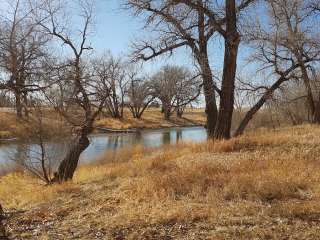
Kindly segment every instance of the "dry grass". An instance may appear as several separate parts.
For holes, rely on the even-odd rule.
[[[203,109],[187,109],[183,118],[177,118],[174,114],[169,122],[165,120],[159,109],[152,108],[147,110],[141,119],[134,119],[128,109],[125,110],[123,119],[103,118],[96,121],[95,126],[117,129],[142,128],[159,128],[179,126],[205,125],[205,115]],[[0,139],[18,138],[22,139],[30,137],[30,129],[33,127],[32,122],[32,116],[29,121],[19,120],[13,111],[0,111]],[[67,130],[60,130],[63,129],[68,129],[62,118],[58,116],[58,114],[48,108],[45,112],[45,122],[46,128],[50,130],[47,132],[61,133]]]
[[[19,133],[24,132],[25,127],[22,123],[18,122],[18,121],[14,114],[5,112],[0,112],[0,139],[4,139],[11,138],[15,136],[21,134]]]
[[[146,110],[141,119],[134,119],[128,109],[125,109],[123,119],[102,118],[96,122],[96,126],[103,127],[118,129],[141,128],[159,128],[181,126],[204,125],[206,120],[205,114],[203,109],[187,109],[185,113],[182,118],[177,118],[175,114],[172,115],[170,121],[163,120],[163,115],[160,110],[161,109],[155,108],[150,108]]]
[[[22,140],[32,138],[34,135],[33,131],[39,127],[37,122],[32,114],[29,119],[18,119],[15,114],[16,113],[10,112],[0,112],[0,139],[4,139],[17,138]],[[46,131],[44,136],[50,138],[65,135],[69,129],[64,121],[55,114],[51,113],[47,113],[45,118],[43,120],[43,127]]]
[[[137,147],[101,159],[100,165],[82,167],[77,172],[73,182],[65,185],[44,187],[30,177],[19,174],[13,174],[0,179],[0,200],[6,208],[27,209],[26,213],[16,214],[9,222],[14,229],[13,234],[24,232],[24,239],[195,239],[318,239],[319,235],[320,207],[319,203],[320,197],[320,127],[306,125],[292,128],[285,128],[275,131],[261,130],[232,140],[199,144],[181,144],[152,151]],[[25,227],[30,227],[30,220],[33,224],[30,231],[25,231]]]

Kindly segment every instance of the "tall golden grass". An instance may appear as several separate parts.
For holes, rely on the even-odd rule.
[[[241,216],[242,220],[250,219],[257,224],[262,221],[269,221],[275,217],[305,220],[320,216],[320,158],[320,127],[308,125],[291,128],[283,128],[275,131],[261,130],[227,141],[211,141],[200,144],[184,143],[155,150],[147,150],[139,146],[102,157],[99,165],[91,165],[80,167],[77,171],[73,182],[56,186],[44,186],[31,177],[16,173],[0,178],[0,201],[6,208],[25,208],[36,206],[40,203],[47,203],[58,208],[57,200],[72,203],[73,209],[70,217],[87,211],[95,222],[107,223],[113,226],[131,226],[135,224],[163,224],[171,221],[217,223],[231,225]],[[87,199],[85,206],[80,203]],[[256,238],[260,234],[252,232]]]

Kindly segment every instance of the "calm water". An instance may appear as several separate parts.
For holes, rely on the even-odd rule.
[[[97,158],[103,154],[129,146],[140,145],[147,147],[159,147],[165,144],[175,144],[180,141],[187,141],[200,142],[207,139],[206,130],[202,127],[186,127],[184,128],[172,128],[156,130],[145,130],[135,133],[121,133],[95,134],[90,136],[90,145],[82,154],[80,158],[80,164],[94,162]],[[30,145],[13,143],[0,146],[0,172],[8,172],[16,166],[14,161],[22,161],[28,157],[31,159],[35,159],[39,154],[39,150],[36,145],[28,144]],[[50,152],[50,159],[58,159],[62,158],[67,148],[66,143],[48,143],[47,148],[47,152]]]

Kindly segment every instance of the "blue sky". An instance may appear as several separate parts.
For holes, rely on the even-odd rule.
[[[98,53],[105,50],[110,50],[115,55],[125,55],[129,53],[130,49],[130,42],[137,38],[148,38],[149,32],[142,30],[144,24],[142,19],[132,16],[130,12],[125,10],[121,9],[121,4],[122,0],[96,0],[96,10],[95,31],[92,37],[92,44]],[[158,58],[150,62],[144,63],[145,68],[149,71],[155,71],[162,65],[169,63],[193,67],[193,60],[190,51],[183,48],[179,50],[171,57]],[[218,40],[214,40],[209,49],[210,61],[214,74],[222,72],[223,66],[224,43],[220,38]],[[248,49],[242,45],[239,50],[238,67],[239,72],[243,71],[245,63],[244,60],[248,54]]]
[[[95,31],[92,37],[92,44],[95,50],[99,52],[106,50],[110,50],[115,55],[125,55],[129,53],[130,49],[130,42],[137,38],[148,38],[149,32],[143,30],[143,20],[132,16],[130,12],[121,9],[121,5],[119,0],[96,0],[96,10]],[[179,50],[171,57],[158,58],[150,62],[144,63],[144,66],[150,71],[155,71],[162,65],[169,63],[193,67],[193,61],[189,51],[183,48]],[[215,69],[221,69],[223,60],[223,42],[217,41],[211,49],[215,51],[210,51],[211,59],[213,59],[212,64]]]
[[[96,53],[101,53],[104,51],[111,51],[116,56],[126,56],[130,51],[130,42],[137,38],[150,37],[150,32],[142,29],[144,25],[143,20],[136,17],[132,16],[130,12],[120,8],[122,0],[95,0],[95,23],[94,30],[89,40]],[[145,69],[149,72],[155,72],[161,65],[170,64],[183,65],[192,68],[194,65],[190,50],[189,49],[181,48],[170,58],[166,57],[157,58],[151,62],[144,63]],[[212,41],[212,43],[209,48],[210,64],[211,62],[213,73],[216,75],[221,73],[223,65],[223,58],[224,50],[223,42],[220,38]],[[241,72],[243,68],[243,58],[247,53],[248,49],[241,47],[240,50],[238,65]],[[8,8],[8,5],[13,2],[10,0],[6,0],[8,4],[1,5],[0,10],[5,12]],[[73,15],[75,23],[74,28],[78,23],[81,29],[79,18]]]

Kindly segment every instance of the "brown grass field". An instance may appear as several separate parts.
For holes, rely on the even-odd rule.
[[[99,165],[90,165],[79,168],[73,182],[61,185],[45,186],[25,173],[13,173],[0,178],[0,201],[8,213],[7,227],[12,239],[202,239],[244,239],[290,239],[320,239],[320,127],[307,125],[274,130],[259,130],[229,141],[209,142],[198,144],[186,143],[175,146],[166,146],[157,150],[148,150],[138,147],[124,150],[112,155],[106,155]]]

